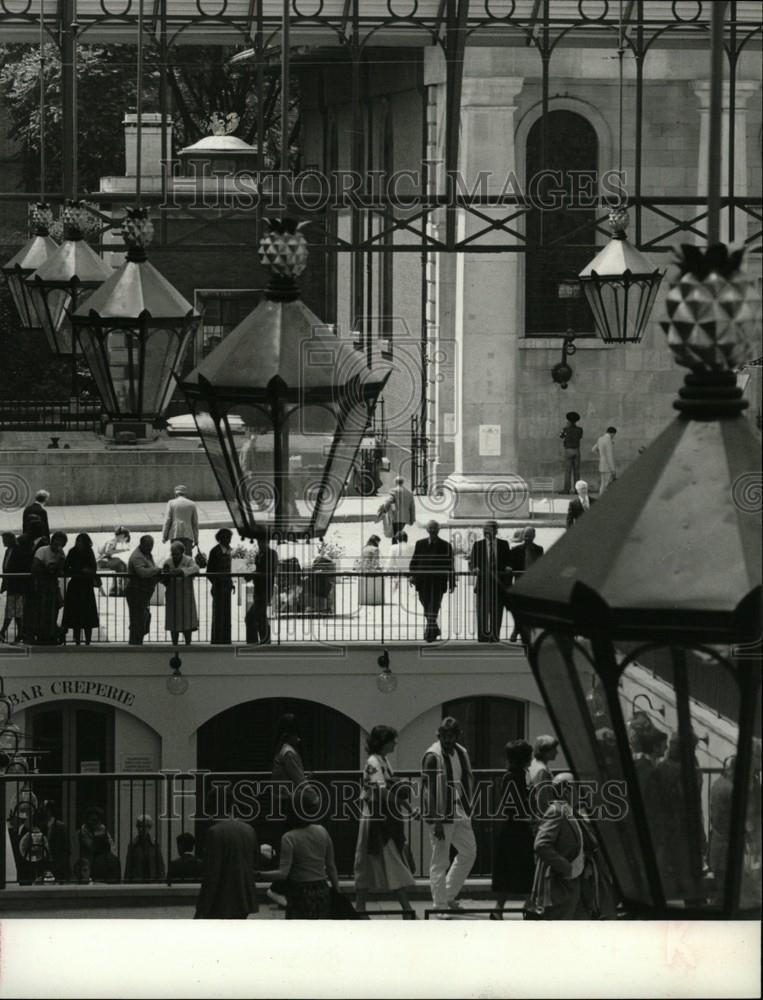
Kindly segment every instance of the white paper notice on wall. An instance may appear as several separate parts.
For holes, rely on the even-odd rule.
[[[81,760],[79,770],[81,774],[96,774],[101,772],[101,764],[99,760]]]
[[[131,772],[133,773],[140,772],[146,773],[155,771],[155,762],[152,754],[122,754],[121,772]]]
[[[486,457],[497,457],[501,455],[501,429],[500,425],[479,425],[479,455]]]

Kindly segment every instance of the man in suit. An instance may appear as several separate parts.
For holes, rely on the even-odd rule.
[[[128,561],[128,578],[124,592],[129,614],[129,645],[141,645],[150,628],[151,614],[149,609],[151,598],[162,571],[154,562],[152,552],[154,541],[150,535],[144,535],[140,539],[138,548],[134,550]]]
[[[569,528],[586,512],[595,501],[588,495],[588,482],[580,480],[575,483],[576,497],[569,503],[566,521],[567,528]]]
[[[544,553],[544,548],[534,543],[535,533],[535,528],[529,526],[519,531],[520,544],[511,547],[511,563],[513,571],[518,574],[526,572]],[[510,638],[511,643],[517,641],[519,637],[519,631],[515,621]]]
[[[416,517],[414,494],[404,485],[404,477],[398,475],[395,479],[395,487],[391,490],[390,497],[393,503],[392,518],[393,538],[408,526],[413,525]]]
[[[416,542],[409,568],[409,580],[415,588],[426,618],[424,641],[432,642],[440,635],[441,631],[437,623],[442,600],[446,591],[453,592],[456,584],[453,549],[449,543],[438,537],[439,525],[437,521],[432,520],[427,523],[427,537]]]
[[[203,862],[195,855],[195,839],[192,834],[185,832],[176,836],[176,842],[178,853],[178,857],[170,861],[168,873],[171,881],[185,881],[200,882],[203,869]]]
[[[497,537],[498,523],[494,520],[488,520],[483,527],[484,537],[474,543],[469,561],[470,571],[476,575],[475,586],[477,617],[478,642],[499,642],[505,603],[505,592],[512,582],[511,551],[508,541]]]
[[[187,491],[185,485],[177,485],[174,489],[175,496],[173,500],[168,501],[162,537],[163,542],[179,540],[184,543],[186,555],[191,555],[193,546],[198,544],[199,533],[197,505],[185,495]]]
[[[56,803],[52,800],[44,800],[43,805],[43,811],[46,837],[48,846],[49,862],[49,867],[56,880],[64,883],[70,879],[70,855],[71,851],[69,833],[64,823],[56,817]]]
[[[267,610],[272,598],[276,574],[278,569],[278,556],[274,549],[269,545],[266,533],[260,529],[255,535],[258,547],[254,567],[254,573],[245,579],[253,581],[254,587],[253,600],[245,615],[246,637],[247,644],[271,644],[271,631],[267,614]]]
[[[567,421],[559,436],[563,443],[564,455],[564,482],[562,492],[566,494],[573,492],[572,485],[580,474],[580,448],[583,431],[579,426],[580,414],[575,411],[571,411],[566,414]]]
[[[24,509],[22,519],[22,532],[32,539],[33,548],[35,542],[42,537],[50,537],[50,532],[47,513],[45,507],[50,495],[47,490],[39,490],[35,495],[34,502]]]
[[[572,773],[564,772],[555,776],[552,783],[555,800],[548,806],[535,836],[534,847],[537,865],[541,868],[541,873],[536,872],[536,885],[542,885],[540,901],[544,907],[542,917],[548,920],[576,919],[580,905],[581,893],[581,877],[583,873],[585,860],[585,840],[580,824],[573,814],[572,805],[574,779]]]

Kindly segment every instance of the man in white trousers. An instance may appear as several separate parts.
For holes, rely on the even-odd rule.
[[[431,848],[430,881],[433,900],[436,909],[460,910],[457,898],[476,860],[476,843],[470,817],[471,805],[475,784],[468,752],[458,741],[461,733],[458,721],[452,717],[445,717],[438,730],[438,738],[426,752],[422,764],[422,813],[428,829]],[[450,850],[451,844],[458,853],[450,865]]]

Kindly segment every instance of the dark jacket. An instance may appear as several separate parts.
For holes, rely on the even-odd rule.
[[[151,881],[163,878],[165,874],[165,866],[159,845],[150,837],[135,837],[128,847],[125,864],[124,881]]]
[[[33,552],[30,544],[17,541],[16,545],[6,551],[3,561],[3,572],[10,574],[28,574],[31,570]],[[0,587],[0,592],[6,592],[10,594],[23,595],[29,592],[29,580],[16,577],[3,577]]]
[[[544,553],[544,548],[533,542],[524,542],[511,548],[511,563],[512,567],[515,572],[523,572],[530,568]]]
[[[225,554],[220,544],[216,544],[209,553],[206,572],[210,579],[210,584],[213,590],[230,591],[234,582],[230,576],[214,576],[214,574],[230,574],[232,567],[232,557],[230,549]]]
[[[193,854],[189,853],[185,853],[170,861],[168,874],[172,881],[189,881],[200,882],[203,870],[203,862]]]
[[[567,528],[571,527],[575,522],[578,519],[586,512],[579,497],[576,496],[569,504],[566,520]],[[595,499],[589,496],[589,504],[592,506],[596,501]]]
[[[246,577],[254,582],[255,599],[260,599],[264,597],[268,597],[272,594],[279,563],[278,554],[268,545],[260,547],[255,558],[254,573]]]
[[[409,575],[417,590],[433,587],[439,589],[454,588],[456,583],[454,563],[454,555],[452,547],[448,542],[438,537],[432,541],[427,537],[416,542],[409,568]]]
[[[495,564],[493,568],[495,575],[492,579],[488,569],[488,540],[484,538],[474,542],[469,561],[470,570],[476,574],[475,591],[485,589],[496,581],[504,587],[511,586],[513,576],[512,572],[511,551],[509,544],[505,539],[496,538],[496,553]]]
[[[69,833],[64,823],[55,819],[46,832],[48,844],[50,863],[50,869],[57,881],[68,881],[71,875],[70,856],[71,851]]]
[[[258,844],[257,837],[252,827],[240,821],[230,819],[216,823],[207,830],[205,841],[205,857],[200,890],[195,915],[195,919],[245,919],[251,913],[257,912],[255,875],[258,863]]]
[[[22,529],[23,533],[29,536],[33,541],[44,536],[50,537],[50,532],[47,513],[43,505],[36,501],[24,510],[22,518]]]

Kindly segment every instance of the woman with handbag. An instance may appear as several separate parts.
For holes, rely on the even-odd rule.
[[[208,561],[205,559],[207,574],[209,578],[212,602],[212,616],[210,642],[214,644],[231,644],[231,596],[235,586],[231,577],[232,561],[232,553],[231,549],[232,531],[228,528],[221,528],[215,535],[216,544],[210,551]],[[197,565],[202,554],[197,551],[196,558]]]
[[[404,911],[413,910],[406,891],[415,885],[409,851],[405,836],[403,810],[408,798],[409,787],[396,781],[387,757],[396,747],[398,734],[394,728],[383,725],[373,727],[365,746],[369,755],[363,775],[362,810],[355,859],[356,908],[359,913],[365,913],[368,892],[394,893]]]
[[[75,643],[80,646],[83,631],[86,646],[91,643],[92,630],[99,628],[99,618],[94,589],[100,587],[92,540],[87,533],[79,533],[76,538],[74,545],[65,558],[64,574],[67,581],[64,604],[62,627],[65,632],[72,628]]]

